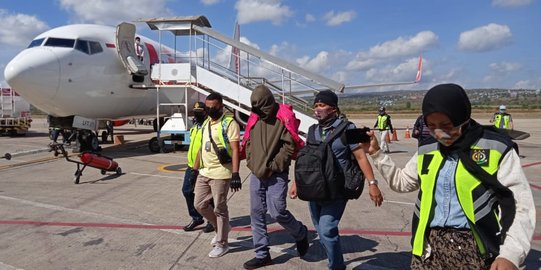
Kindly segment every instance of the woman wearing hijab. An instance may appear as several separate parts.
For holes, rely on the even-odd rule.
[[[420,189],[415,207],[412,226],[412,269],[518,269],[529,251],[535,224],[535,207],[529,185],[522,169],[518,155],[513,147],[513,142],[506,136],[490,128],[485,128],[471,118],[471,104],[463,88],[455,84],[441,84],[430,89],[424,97],[422,108],[424,119],[432,137],[421,142],[417,152],[407,163],[403,169],[397,168],[391,158],[381,152],[376,137],[372,134],[368,152],[373,159],[374,165],[395,192],[410,192]]]

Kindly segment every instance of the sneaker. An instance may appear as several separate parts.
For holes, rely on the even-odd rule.
[[[187,225],[183,228],[185,232],[186,231],[192,231],[198,226],[204,223],[203,219],[199,219],[201,220],[193,220]]]
[[[273,264],[270,254],[267,254],[267,256],[263,258],[254,258],[244,263],[244,265],[243,265],[245,269],[255,269]]]
[[[229,250],[229,249],[228,245],[226,245],[222,247],[218,246],[215,246],[208,255],[209,257],[214,258],[220,257],[227,253]]]
[[[207,223],[205,227],[204,227],[202,231],[205,233],[209,233],[215,231],[215,230],[212,224],[208,222]]]
[[[300,257],[303,257],[307,252],[309,248],[308,235],[308,231],[306,227],[307,226],[304,226],[306,231],[306,236],[302,239],[298,241],[296,241],[296,248],[298,253]]]

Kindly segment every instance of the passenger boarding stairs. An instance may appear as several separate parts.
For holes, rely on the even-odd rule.
[[[297,116],[301,121],[300,132],[306,134],[309,127],[316,122],[313,116],[311,100],[316,93],[324,89],[328,89],[339,92],[343,90],[344,85],[302,68],[277,57],[212,30],[208,21],[203,15],[195,17],[177,17],[173,18],[144,20],[152,30],[159,30],[161,40],[162,31],[171,32],[175,36],[175,45],[180,44],[176,40],[180,36],[189,39],[188,45],[185,49],[186,53],[181,53],[175,48],[174,59],[173,63],[157,63],[152,66],[151,77],[158,91],[167,91],[174,88],[185,87],[205,96],[213,92],[218,92],[224,96],[224,104],[235,113],[238,120],[241,114],[249,115],[251,106],[250,97],[253,89],[260,84],[266,85],[274,94],[277,102],[291,104]],[[186,93],[184,100],[177,100],[178,104],[186,104],[190,94]],[[158,101],[160,105],[164,104]]]

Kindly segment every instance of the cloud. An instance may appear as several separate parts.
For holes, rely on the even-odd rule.
[[[461,33],[459,39],[458,43],[458,47],[460,50],[474,52],[484,52],[493,50],[501,48],[511,43],[512,39],[512,34],[509,26],[492,23],[485,26],[480,27],[467,31]]]
[[[18,47],[23,47],[29,44],[29,43],[34,37],[50,28],[46,23],[38,19],[36,16],[18,13],[16,14],[9,14],[6,10],[0,9],[0,23],[2,26],[0,29],[0,44]]]
[[[213,5],[218,3],[222,0],[200,0],[200,2],[207,6]]]
[[[522,66],[522,65],[518,63],[502,62],[500,63],[492,63],[489,65],[490,69],[496,72],[500,73],[504,73],[511,72],[519,70]]]
[[[540,89],[539,86],[540,84],[541,86],[541,79],[536,79],[538,80],[521,80],[516,82],[512,88],[515,89]]]
[[[404,82],[407,81],[414,81],[418,66],[418,58],[410,58],[405,61],[394,65],[386,65],[382,67],[369,69],[366,73],[366,79],[371,82],[382,83]]]
[[[346,69],[351,70],[359,70],[366,69],[375,64],[380,62],[399,57],[404,57],[421,54],[420,52],[425,51],[438,45],[438,36],[430,31],[422,31],[411,37],[400,37],[394,40],[388,41],[370,48],[367,52],[359,52],[354,59],[347,64]]]
[[[524,6],[528,5],[532,3],[532,0],[493,0],[492,3],[493,6],[508,7],[515,7]]]
[[[237,11],[237,19],[240,24],[245,24],[253,22],[264,21],[271,21],[273,24],[278,25],[282,23],[287,17],[291,17],[293,13],[288,6],[282,5],[281,0],[238,0],[234,7]]]
[[[71,13],[72,20],[79,22],[88,22],[102,24],[115,25],[122,21],[132,21],[143,18],[162,17],[168,16],[171,12],[166,7],[167,0],[156,0],[152,1],[142,0],[95,0],[91,1],[69,0],[60,0],[59,2],[61,7]]]
[[[354,11],[348,11],[336,13],[334,12],[336,11],[332,10],[323,15],[327,25],[332,26],[337,26],[343,23],[352,21],[356,16],[356,12]]]
[[[310,14],[306,14],[305,17],[305,21],[309,23],[312,22],[316,21],[316,19],[314,15]]]

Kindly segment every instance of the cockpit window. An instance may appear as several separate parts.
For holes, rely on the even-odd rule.
[[[91,41],[89,41],[90,50],[91,54],[94,54],[101,53],[103,50],[99,42]]]
[[[44,46],[58,47],[73,48],[75,41],[74,39],[53,38],[48,38],[45,43]]]
[[[87,54],[91,54],[90,53],[88,45],[88,41],[84,40],[77,40],[76,42],[75,49]]]
[[[43,43],[44,39],[45,38],[39,38],[41,39],[36,39],[31,42],[27,48],[30,48],[39,46]]]
[[[80,51],[84,53],[92,55],[95,54],[102,52],[103,50],[99,42],[83,40],[77,40],[75,45],[75,49]]]

